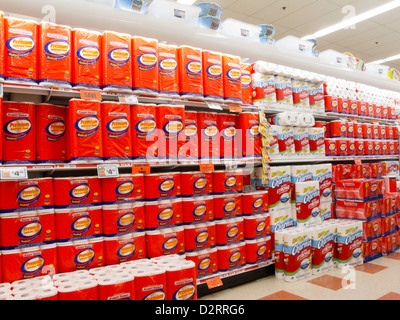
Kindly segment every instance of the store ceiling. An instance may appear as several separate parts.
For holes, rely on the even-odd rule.
[[[353,6],[356,14],[360,14],[391,1],[388,0],[269,0],[212,0],[223,8],[223,20],[227,18],[237,19],[252,24],[273,24],[276,28],[275,40],[290,35],[301,37],[311,34],[321,29],[342,21],[348,13],[342,13],[342,8],[348,5]],[[322,51],[331,49],[341,52],[350,52],[367,63],[395,55],[400,54],[400,7],[360,23],[353,28],[336,32],[318,39],[317,50]],[[400,70],[400,60],[388,62],[390,66]],[[195,3],[206,2],[200,0]]]

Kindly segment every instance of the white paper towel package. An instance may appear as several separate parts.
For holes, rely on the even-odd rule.
[[[291,193],[292,189],[291,182],[291,166],[283,166],[281,167],[271,167],[269,174],[269,181],[268,185],[269,189],[269,204],[270,212],[286,210],[290,213],[291,207]]]

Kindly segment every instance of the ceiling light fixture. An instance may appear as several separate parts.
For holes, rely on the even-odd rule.
[[[351,26],[366,20],[394,9],[400,7],[400,0],[396,0],[386,3],[386,4],[365,12],[361,14],[354,16],[353,18],[347,19],[341,22],[326,28],[320,30],[311,35],[306,36],[301,39],[305,39],[310,37],[319,38]]]
[[[400,58],[400,54],[399,54],[397,55],[396,55],[383,59],[375,61],[368,63],[367,64],[367,65],[372,64],[380,64],[396,60],[399,60]]]

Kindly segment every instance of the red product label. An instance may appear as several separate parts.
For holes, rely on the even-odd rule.
[[[325,145],[326,155],[329,156],[337,156],[339,155],[336,144],[336,139],[325,139]]]
[[[269,259],[271,258],[272,254],[271,252],[272,248],[271,238],[269,237],[267,238],[263,238],[259,240],[255,241],[246,241],[246,255],[247,263],[252,264],[254,264],[264,260]]]
[[[128,35],[111,32],[104,32],[102,36],[102,51],[103,89],[113,90],[117,89],[128,90],[132,90],[132,82],[131,39]]]
[[[239,267],[246,264],[246,247],[244,243],[233,247],[227,246],[229,247],[218,248],[218,263],[219,271],[226,271],[230,269]]]
[[[97,235],[101,235],[103,233],[103,229],[102,212],[101,208],[92,207],[94,208],[71,209],[67,209],[60,211],[56,212],[55,219],[56,223],[57,235],[57,240],[67,240],[82,237],[88,237]]]
[[[224,99],[224,84],[223,79],[222,58],[222,54],[214,52],[206,51],[202,51],[202,59],[204,74],[204,96],[209,98]]]
[[[241,66],[241,75],[242,95],[242,100],[243,104],[250,105],[254,104],[253,103],[253,93],[252,82],[251,71],[252,67],[250,64],[246,64],[242,63]]]
[[[220,135],[220,158],[234,159],[239,156],[238,149],[238,141],[237,120],[237,116],[228,114],[218,114],[218,119],[217,124]]]
[[[132,144],[131,115],[130,105],[111,102],[104,102],[101,104],[102,114],[102,122],[105,127],[103,131],[103,152],[104,160],[131,160],[133,156],[132,151]]]
[[[119,264],[124,262],[137,260],[146,258],[146,241],[144,233],[133,233],[126,236],[107,238],[105,239],[104,244],[105,257],[106,265],[112,265]]]
[[[213,158],[220,159],[219,133],[218,126],[218,117],[216,113],[210,113],[198,112],[198,132],[200,132],[199,137],[199,152],[201,159],[211,159]]]
[[[189,260],[194,262],[196,266],[196,274],[197,276],[201,276],[206,274],[210,274],[216,272],[218,269],[218,254],[217,250],[213,251],[208,251],[210,252],[201,251],[201,253],[197,253],[189,254],[186,256],[186,260]]]
[[[31,83],[37,83],[38,77],[38,60],[37,56],[38,48],[38,26],[36,22],[9,17],[4,18],[4,40],[5,46],[4,59],[4,76],[6,80],[21,81]]]
[[[101,179],[102,190],[103,198],[103,204],[112,204],[122,202],[131,202],[139,200],[144,200],[144,175],[140,174],[135,175],[121,175],[116,178],[109,178]]]
[[[157,126],[159,134],[158,137],[158,157],[162,159],[167,159],[172,158],[177,159],[178,155],[178,150],[180,150],[185,143],[185,109],[183,106],[163,105],[159,105],[157,108],[157,112],[158,124]]]
[[[162,231],[151,233],[153,232],[146,233],[146,239],[147,247],[146,245],[147,255],[148,258],[153,258],[162,256],[169,255],[177,254],[185,252],[184,230],[179,228],[173,232],[168,231],[164,233]]]
[[[325,96],[325,111],[328,113],[338,113],[339,107],[339,102],[337,97],[327,96]]]
[[[79,244],[75,244],[71,242],[66,243],[57,247],[57,249],[59,260],[59,271],[60,273],[76,271],[77,270],[90,269],[103,266],[105,265],[104,253],[104,245],[103,240],[90,240],[85,243]]]
[[[72,32],[72,53],[76,55],[72,60],[73,71],[72,76],[72,86],[75,87],[91,88],[96,89],[101,89],[102,85],[102,75],[101,68],[102,70],[101,51],[101,42],[102,38],[100,34],[92,31],[80,29],[74,29]]]
[[[155,105],[131,105],[131,116],[132,132],[133,154],[134,160],[142,160],[149,159],[153,158],[157,156],[158,149],[157,114],[157,109]]]
[[[97,101],[90,101],[77,99],[73,99],[69,101],[68,116],[68,123],[67,127],[68,135],[68,157],[70,161],[79,160],[103,160],[103,153],[102,134],[103,126],[101,116],[101,103]]]
[[[8,102],[3,102],[3,126],[2,130],[3,140],[3,163],[16,163],[23,164],[36,163],[36,132],[35,109],[35,105],[32,103]]]
[[[158,72],[159,70],[158,79],[158,89],[160,93],[164,94],[179,95],[179,72],[177,47],[163,44],[158,44]]]
[[[214,194],[221,194],[228,193],[243,192],[243,174],[241,170],[235,171],[213,171],[213,190]]]
[[[232,219],[228,220],[225,220],[216,224],[217,240],[217,245],[221,246],[240,241],[244,240],[244,223],[243,219]]]
[[[65,162],[67,158],[67,148],[66,125],[66,116],[67,108],[48,104],[38,104],[36,107],[36,138],[39,143],[36,144],[36,158],[38,163],[46,163]]]
[[[185,144],[180,147],[178,153],[179,153],[179,157],[185,160],[191,159],[198,160],[199,154],[199,133],[198,128],[199,124],[198,121],[197,112],[185,111],[185,117],[184,122],[185,126],[184,130],[185,138]]]
[[[142,203],[138,203],[137,205],[133,205],[129,208],[119,208],[116,206],[103,206],[102,217],[103,217],[104,235],[108,236],[112,236],[137,230],[145,230],[145,209]]]
[[[212,224],[202,224],[196,225],[192,228],[185,228],[185,248],[186,252],[188,252],[206,248],[212,247],[216,246],[217,238],[216,224],[210,223]]]
[[[167,174],[158,175],[151,174],[149,175],[145,175],[145,192],[146,200],[151,201],[166,198],[174,198],[181,195],[181,180],[180,173],[169,173]]]
[[[261,157],[261,135],[259,132],[259,115],[256,113],[244,112],[239,115],[239,127],[242,137],[242,141],[241,145],[242,149],[239,148],[239,156],[241,153],[243,157]],[[293,141],[294,144],[294,138]]]
[[[43,178],[41,179],[22,180],[4,181],[0,181],[0,212],[3,213],[18,211],[37,210],[50,209],[54,206],[53,187],[53,179],[49,178]]]
[[[14,214],[1,216],[1,243],[3,248],[12,249],[16,248],[18,246],[24,246],[56,240],[56,227],[55,223],[54,212],[46,213],[41,213],[37,214],[36,212],[31,214],[21,216],[16,213]]]
[[[196,222],[202,222],[209,221],[214,219],[214,202],[212,197],[197,197],[199,198],[186,199],[182,201],[183,208],[184,224],[190,224]]]
[[[340,98],[338,98],[338,113],[343,114],[350,114],[349,102],[348,99]]]
[[[55,204],[56,208],[65,208],[77,206],[100,205],[102,201],[101,183],[99,178],[95,177],[83,177],[81,178],[72,179],[68,178],[58,178],[54,179],[54,189],[58,191],[55,194]]]
[[[39,46],[38,50],[39,62],[39,75],[38,77],[39,83],[51,83],[56,85],[71,86],[72,76],[72,53],[71,49],[72,45],[71,41],[72,36],[70,27],[58,25],[48,22],[42,21],[39,25]]]
[[[269,205],[268,201],[269,197],[268,191],[264,191],[254,194],[255,193],[245,194],[247,193],[242,194],[242,214],[245,215],[249,215],[268,212],[269,210]]]
[[[202,55],[201,49],[186,46],[182,46],[178,48],[179,63],[180,75],[180,94],[184,96],[188,95],[191,96],[203,96],[203,87],[204,89],[203,80]]]
[[[183,219],[182,204],[181,200],[175,200],[171,201],[147,202],[145,206],[145,221],[147,230],[152,230],[157,229],[162,227],[173,226],[177,224],[181,224]]]
[[[55,243],[54,245],[48,245],[37,247],[33,247],[28,249],[23,252],[20,250],[15,250],[4,252],[2,254],[2,264],[8,268],[3,268],[3,281],[11,283],[18,280],[29,279],[41,276],[47,275],[49,272],[53,274],[59,272],[58,266],[57,251]]]
[[[214,218],[218,220],[221,219],[237,216],[241,215],[242,213],[241,203],[242,203],[240,195],[221,195],[219,196],[214,196]]]
[[[150,39],[134,36],[131,41],[132,49],[132,64],[133,80],[132,86],[134,91],[139,90],[145,91],[154,92],[158,93],[158,41],[153,39]]]
[[[223,55],[222,58],[223,83],[224,85],[224,98],[230,100],[239,101],[237,102],[242,102],[242,95],[241,72],[241,62],[240,57],[233,56],[227,55]]]
[[[271,219],[269,214],[257,214],[259,215],[254,215],[250,217],[245,217],[244,220],[244,236],[246,240],[251,240],[265,236],[271,233]]]
[[[187,173],[183,172],[181,174],[181,178],[184,182],[181,187],[181,192],[183,197],[188,197],[198,195],[205,195],[213,193],[213,172],[191,172]]]

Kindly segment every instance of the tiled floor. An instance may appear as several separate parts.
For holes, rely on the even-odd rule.
[[[343,270],[336,268],[323,275],[314,275],[307,279],[293,283],[288,283],[282,280],[278,280],[273,276],[265,278],[234,288],[229,289],[201,298],[201,300],[314,300],[400,300],[400,251],[389,256],[380,258],[361,266],[356,267],[352,270]]]

